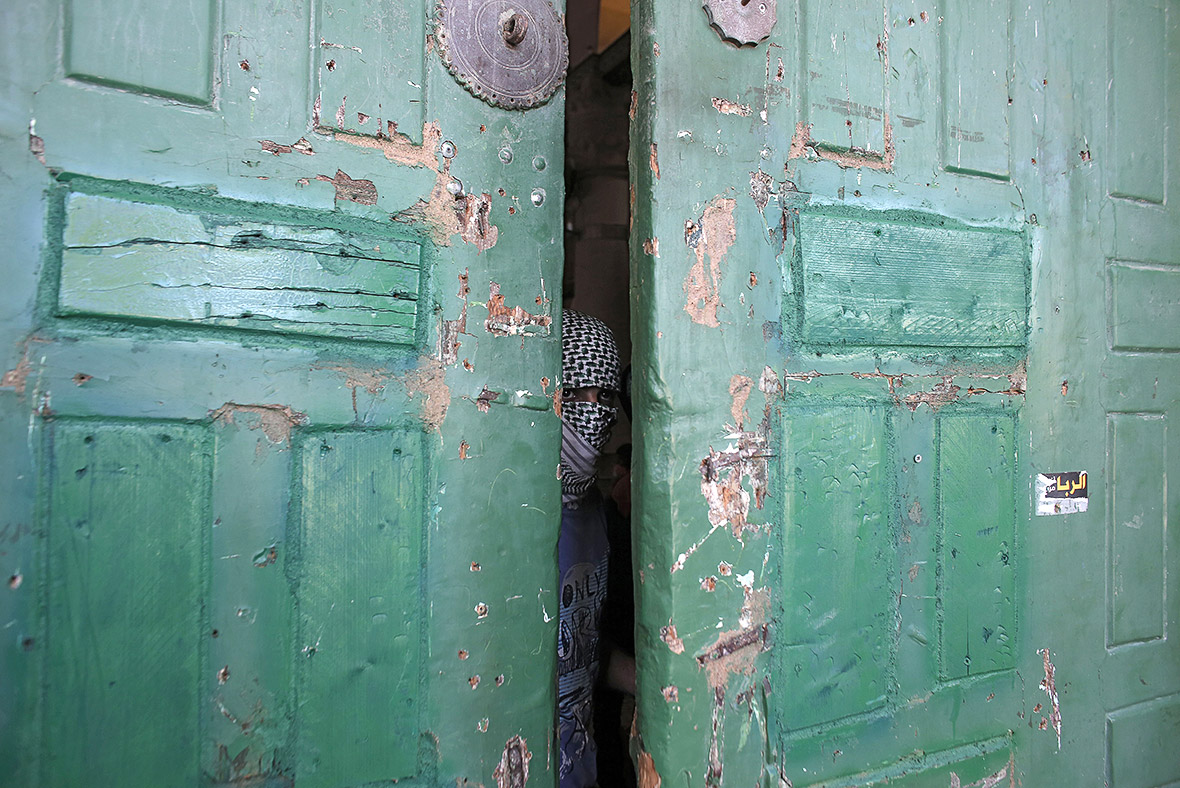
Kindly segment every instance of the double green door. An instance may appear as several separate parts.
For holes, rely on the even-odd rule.
[[[0,770],[12,785],[518,785],[555,781],[553,695],[556,577],[561,186],[561,96],[526,112],[492,108],[459,85],[440,60],[431,5],[423,2],[124,3],[66,0],[8,8],[2,151],[6,287],[0,293],[2,480],[0,639]],[[635,507],[640,781],[645,785],[1167,786],[1180,780],[1170,745],[1180,731],[1174,512],[1177,303],[1176,131],[1177,9],[1169,4],[786,3],[742,6],[778,16],[768,40],[741,49],[721,40],[698,9],[655,0],[633,8],[633,316],[637,384]]]

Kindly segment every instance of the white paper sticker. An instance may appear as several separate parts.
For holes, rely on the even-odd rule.
[[[1035,509],[1036,515],[1053,515],[1086,512],[1088,505],[1088,494],[1087,473],[1083,471],[1038,474],[1036,478],[1036,500]]]

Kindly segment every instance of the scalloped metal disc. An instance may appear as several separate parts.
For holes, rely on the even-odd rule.
[[[703,0],[703,6],[711,25],[723,39],[741,46],[754,45],[766,39],[770,34],[776,21],[776,0],[707,0]]]
[[[443,61],[454,77],[474,95],[492,105],[512,109],[527,109],[545,103],[564,81],[568,66],[568,41],[561,18],[548,0],[439,0],[436,37]],[[517,44],[509,44],[514,29],[518,38],[523,27],[524,33]]]

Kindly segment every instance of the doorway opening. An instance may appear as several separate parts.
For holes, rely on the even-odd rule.
[[[600,318],[613,332],[619,349],[621,370],[629,370],[631,359],[629,268],[630,192],[628,167],[629,115],[631,100],[630,34],[626,30],[626,0],[622,0],[622,34],[610,30],[611,23],[619,25],[617,0],[592,1],[567,4],[571,62],[566,84],[565,185],[563,306]],[[595,696],[595,737],[598,748],[598,784],[615,788],[633,788],[637,783],[628,750],[628,736],[634,711],[634,698],[609,686],[618,661],[630,658],[633,684],[634,624],[630,522],[630,463],[631,429],[629,393],[624,383],[621,412],[598,466],[599,487],[606,505],[610,547],[608,593],[601,620],[603,675]],[[606,15],[595,25],[574,17],[591,13]],[[599,30],[598,41],[588,41],[586,30]]]

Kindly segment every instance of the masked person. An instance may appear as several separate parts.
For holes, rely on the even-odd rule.
[[[560,753],[559,772],[560,788],[582,788],[595,785],[597,779],[596,748],[593,736],[593,691],[599,672],[601,613],[607,590],[608,564],[607,527],[602,498],[595,485],[596,464],[617,418],[616,401],[620,360],[613,336],[602,320],[568,309],[563,314],[562,346],[563,354],[562,407],[563,436],[561,454],[562,518],[559,542],[560,620],[558,647],[558,714]]]

